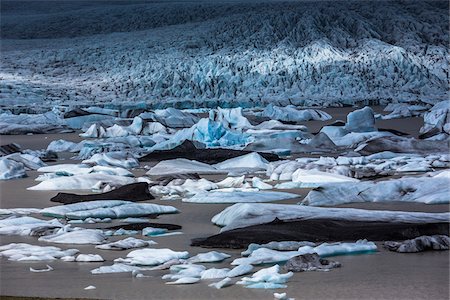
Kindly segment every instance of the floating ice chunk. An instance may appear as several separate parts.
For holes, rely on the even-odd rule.
[[[273,186],[267,183],[263,182],[260,178],[255,176],[255,177],[252,178],[252,186],[255,188],[259,188],[257,189],[263,190],[272,189],[273,187]]]
[[[149,241],[138,239],[131,237],[130,237],[114,242],[113,242],[96,246],[97,249],[108,250],[126,250],[136,248],[146,247],[148,246],[157,244],[157,243],[153,241]]]
[[[190,198],[185,198],[181,201],[185,202],[200,203],[228,203],[251,202],[266,202],[284,200],[298,197],[298,195],[296,194],[282,192],[262,191],[233,191],[229,192],[213,191],[208,192],[202,192],[197,194]]]
[[[263,170],[266,170],[268,165],[268,161],[262,157],[262,156],[255,152],[251,153],[234,158],[229,159],[220,163],[213,165],[216,169],[224,170],[241,169]]]
[[[163,276],[163,279],[176,279],[184,277],[193,277],[200,278],[203,271],[207,270],[204,266],[186,263],[184,264],[171,265],[170,270],[171,274],[167,274]]]
[[[85,287],[84,290],[92,290],[96,289],[96,287],[92,285]]]
[[[68,256],[61,257],[61,260],[65,262],[75,262],[76,259],[75,256],[68,255]]]
[[[22,163],[11,160],[4,158],[0,158],[0,180],[6,180],[18,178],[22,178],[27,176],[26,174],[24,165]]]
[[[318,120],[325,121],[331,119],[331,116],[325,112],[320,110],[311,109],[301,110],[297,110],[295,106],[289,105],[285,107],[280,107],[272,105],[274,104],[269,104],[260,115],[276,120],[291,122],[307,121],[312,120]]]
[[[183,277],[176,280],[177,281],[170,282],[166,282],[166,284],[170,285],[187,284],[191,284],[196,283],[200,281],[200,278],[194,277]]]
[[[87,164],[96,164],[102,166],[112,166],[124,168],[126,169],[138,167],[139,163],[137,159],[131,156],[126,152],[118,151],[113,152],[101,153],[94,154],[91,158],[82,161],[82,163]]]
[[[91,229],[79,229],[81,230],[76,230],[65,232],[60,232],[50,235],[40,237],[38,240],[48,242],[54,243],[71,244],[101,244],[106,238],[101,230]]]
[[[213,279],[218,279],[227,277],[227,275],[230,270],[231,269],[225,268],[220,269],[216,268],[209,268],[211,269],[204,270],[201,274],[201,278],[202,280]]]
[[[121,228],[120,228],[116,230],[109,230],[104,232],[105,235],[108,236],[114,236],[131,235],[135,235],[139,233],[139,231],[135,230],[128,230]]]
[[[48,265],[47,264],[45,269],[35,269],[31,267],[28,269],[32,272],[38,273],[51,271],[55,270],[50,266]]]
[[[321,186],[326,183],[345,182],[359,182],[359,180],[345,176],[340,175],[336,174],[332,174],[327,172],[323,172],[316,170],[307,170],[299,169],[292,174],[292,182],[300,182],[302,188],[308,188]]]
[[[317,245],[316,244],[312,242],[306,241],[285,241],[277,242],[273,241],[265,244],[259,244],[251,243],[245,251],[241,252],[242,257],[243,256],[248,256],[255,250],[260,248],[264,248],[283,251],[287,251],[298,250],[298,248],[305,246],[309,246],[313,247]]]
[[[309,205],[318,206],[336,205],[345,203],[360,202],[384,202],[397,201],[414,202],[430,204],[439,203],[449,203],[450,199],[448,196],[450,193],[450,179],[441,177],[412,177],[373,182],[347,183],[339,183],[322,185],[320,189],[309,192],[302,202]]]
[[[450,134],[450,126],[448,125],[450,122],[450,106],[448,101],[443,101],[434,105],[429,112],[424,113],[424,125],[420,130],[421,138],[427,138],[443,133]]]
[[[326,259],[322,259],[318,254],[312,253],[314,254],[305,254],[293,257],[287,261],[284,267],[284,270],[297,272],[310,271],[328,271],[334,268],[338,268],[342,265],[338,262],[334,261],[330,261]]]
[[[102,266],[98,268],[91,270],[91,274],[97,275],[98,274],[120,273],[126,273],[136,271],[148,270],[148,268],[141,267],[128,265],[127,264],[117,263],[112,264],[114,265],[106,266]]]
[[[240,264],[232,269],[227,273],[227,277],[236,277],[250,273],[254,268],[251,264]]]
[[[266,223],[270,222],[277,218],[281,220],[304,219],[329,219],[340,220],[363,221],[397,222],[408,223],[426,223],[447,222],[450,217],[450,213],[430,213],[414,212],[370,210],[347,208],[327,208],[298,205],[274,204],[262,204],[240,203],[227,208],[212,218],[212,222],[220,226],[227,226],[222,228],[221,232],[237,228]]]
[[[244,174],[243,176],[237,177],[228,177],[221,181],[216,183],[218,188],[239,188],[243,187],[245,178]]]
[[[222,280],[218,282],[210,284],[207,286],[213,287],[217,289],[220,289],[225,287],[230,286],[233,284],[231,279],[228,277],[227,277]]]
[[[245,277],[237,284],[242,284],[249,288],[278,288],[287,287],[283,284],[287,282],[289,278],[293,276],[293,272],[289,272],[284,274],[279,273],[280,269],[279,265],[274,265],[273,267],[265,268],[258,271],[251,276],[253,277]]]
[[[147,236],[158,236],[166,233],[169,231],[165,228],[159,228],[147,227],[142,229],[142,235]]]
[[[200,253],[195,256],[192,257],[187,260],[188,263],[205,263],[220,262],[232,256],[225,253],[223,253],[215,251],[209,251],[211,252],[204,253]]]
[[[384,243],[384,247],[391,251],[394,251],[402,253],[413,253],[425,251],[430,250],[449,250],[450,244],[450,238],[445,235],[435,235],[431,236],[421,236],[414,239],[402,241],[402,242],[389,241]]]
[[[356,110],[348,114],[347,118],[347,122],[345,126],[345,129],[351,132],[365,132],[376,131],[375,124],[374,112],[371,108],[367,106],[361,109]]]
[[[57,220],[55,219],[48,221],[26,216],[24,217],[15,217],[13,216],[8,218],[0,220],[0,234],[9,235],[34,235],[34,231],[44,231],[48,230],[50,232],[58,229],[64,226]]]
[[[86,190],[91,190],[99,181],[105,184],[114,185],[123,185],[130,184],[135,182],[134,178],[122,176],[93,173],[94,174],[89,174],[77,175],[66,177],[59,177],[46,180],[34,186],[27,188],[29,190],[71,190],[75,189]]]
[[[100,255],[96,254],[79,254],[76,258],[76,262],[103,262],[104,260]]]
[[[118,200],[100,200],[96,201],[90,201],[72,204],[51,207],[41,210],[41,214],[48,216],[52,216],[62,218],[76,219],[97,218],[113,218],[111,219],[130,217],[138,217],[153,214],[176,213],[177,209],[173,207],[147,203],[136,203]]]
[[[229,128],[236,129],[242,131],[243,129],[254,128],[250,123],[247,118],[242,115],[242,109],[241,107],[229,109],[223,109],[219,107],[217,110],[210,110],[209,115],[209,119],[221,123],[224,127]]]
[[[184,159],[180,158],[181,159],[177,159],[162,161],[160,162],[149,170],[146,174],[149,175],[160,175],[183,174],[189,173],[206,174],[210,174],[225,173],[224,171],[216,169],[216,168],[208,164],[202,163],[197,161]]]
[[[32,213],[39,213],[40,209],[34,208],[14,208],[10,209],[0,209],[0,215],[28,215]]]
[[[106,134],[106,132],[104,128],[100,125],[96,124],[92,124],[86,131],[86,132],[79,134],[81,137],[88,138],[100,138],[105,136]]]
[[[249,264],[257,265],[260,264],[284,262],[296,256],[306,254],[317,253],[320,257],[333,256],[345,254],[354,254],[375,252],[377,250],[377,246],[373,242],[369,242],[365,240],[361,240],[354,243],[324,243],[316,247],[304,246],[295,251],[280,251],[264,248],[257,249],[252,252],[249,257],[236,259],[231,263],[232,265]]]
[[[47,147],[48,152],[49,151],[60,152],[76,152],[80,150],[82,146],[78,144],[73,142],[60,139],[61,140],[57,140],[50,142],[50,143]]]
[[[189,253],[187,251],[177,252],[170,249],[151,249],[148,248],[144,249],[135,250],[130,252],[125,259],[117,259],[117,262],[123,262],[132,265],[152,266],[157,265],[163,264],[167,261],[174,259],[185,259],[189,257]]]
[[[62,258],[66,256],[72,256],[79,252],[77,249],[71,249],[63,250],[57,247],[51,246],[41,246],[33,245],[22,243],[11,243],[11,244],[0,246],[0,256],[8,257],[9,260],[16,261],[37,261],[54,260]]]

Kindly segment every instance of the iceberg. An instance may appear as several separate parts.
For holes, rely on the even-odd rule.
[[[280,268],[279,264],[268,268],[264,268],[256,272],[250,277],[245,277],[240,281],[236,284],[241,284],[248,288],[259,288],[270,289],[283,288],[287,286],[283,284],[286,283],[293,275],[292,271],[284,274],[279,274]]]
[[[337,183],[321,185],[320,189],[316,189],[309,192],[301,203],[314,206],[328,206],[346,203],[363,202],[392,202],[396,201],[432,204],[440,203],[444,204],[449,203],[450,185],[450,179],[445,177],[403,177],[403,178],[380,181],[372,182],[374,181],[354,183]]]
[[[262,170],[266,170],[268,165],[268,161],[262,157],[257,153],[253,152],[248,154],[227,160],[217,164],[213,165],[216,169],[223,170],[244,169],[242,170],[249,169],[252,171]]]
[[[88,173],[90,174],[85,174],[70,176],[69,177],[65,176],[53,178],[45,180],[34,186],[27,188],[29,190],[73,190],[77,189],[82,190],[92,190],[99,182],[103,184],[107,184],[116,186],[119,185],[124,185],[134,183],[136,179],[126,176],[110,175],[98,173]]]
[[[27,176],[24,165],[21,163],[11,160],[4,158],[0,158],[0,180],[6,180],[18,178],[22,178]]]
[[[176,213],[178,210],[171,206],[167,206],[145,203],[136,203],[118,200],[100,200],[96,201],[90,201],[72,204],[49,207],[41,210],[40,213],[45,216],[50,216],[59,218],[78,219],[83,220],[87,218],[109,218],[113,219],[131,217],[139,217],[154,214]]]
[[[226,173],[226,171],[216,169],[216,168],[208,164],[203,163],[193,160],[189,160],[181,158],[177,159],[162,161],[160,162],[149,170],[146,174],[153,176],[160,175],[183,174],[195,173],[200,174],[215,174]]]
[[[276,217],[280,220],[307,220],[322,219],[375,222],[378,221],[382,222],[403,223],[423,224],[430,223],[447,222],[450,217],[450,213],[431,213],[415,212],[393,211],[370,210],[347,208],[329,208],[315,207],[300,205],[278,204],[264,204],[238,203],[227,208],[212,218],[212,222],[219,226],[226,226],[220,230],[223,232],[236,228],[240,228],[260,224],[264,224],[273,221]]]
[[[60,259],[65,256],[69,256],[77,254],[79,251],[76,249],[71,249],[63,250],[60,248],[52,246],[44,246],[32,245],[24,243],[12,243],[6,245],[0,246],[0,256],[8,257],[8,260],[15,261],[47,261],[53,260]]]
[[[192,264],[197,263],[207,263],[220,262],[230,257],[232,257],[231,256],[225,253],[221,253],[216,251],[209,251],[211,252],[204,253],[200,253],[188,259],[187,262]]]
[[[268,117],[271,119],[289,122],[297,122],[314,120],[323,121],[331,120],[331,116],[327,113],[323,111],[315,109],[311,109],[299,110],[293,105],[289,105],[285,107],[280,107],[272,105],[274,104],[269,104],[264,110],[261,114],[261,116]]]
[[[90,158],[82,161],[83,164],[95,164],[101,166],[110,166],[123,168],[128,169],[138,167],[139,163],[137,159],[131,156],[127,153],[122,151],[114,151],[116,152],[98,153],[95,154]]]
[[[145,248],[147,249],[132,250],[124,259],[120,258],[115,260],[116,262],[125,263],[134,266],[153,266],[162,264],[170,260],[175,259],[185,259],[189,257],[189,253],[186,251],[177,252],[170,249],[155,249]]]
[[[284,200],[298,197],[298,195],[296,194],[282,192],[262,191],[232,191],[228,192],[216,191],[212,191],[208,192],[201,192],[197,194],[190,198],[183,198],[182,201],[184,202],[199,203],[229,203],[252,202],[256,203],[259,202],[267,202]]]
[[[47,236],[42,236],[37,240],[41,241],[53,243],[68,244],[102,244],[106,237],[101,230],[93,229],[85,229],[77,228],[76,230],[70,231],[61,230],[61,231],[54,234],[46,235]]]
[[[120,240],[113,242],[96,246],[97,249],[108,250],[126,250],[136,248],[148,247],[147,246],[158,244],[155,242],[150,240],[150,241],[138,239],[131,237],[129,237],[122,240]]]
[[[75,262],[101,262],[105,261],[100,255],[96,254],[79,254],[76,258]]]

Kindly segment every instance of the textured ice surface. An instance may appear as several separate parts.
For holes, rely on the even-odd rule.
[[[426,112],[424,115],[424,124],[420,130],[422,137],[428,138],[432,136],[443,133],[447,139],[450,132],[450,106],[449,101],[443,101],[436,104],[432,107],[430,111]]]
[[[64,226],[59,221],[55,219],[51,220],[43,220],[32,217],[27,216],[19,217],[12,216],[5,219],[0,219],[0,235],[32,235],[36,231],[44,231],[48,230],[49,232],[58,229]]]
[[[265,248],[260,248],[255,250],[247,257],[235,259],[231,264],[233,265],[248,264],[257,265],[262,264],[284,262],[296,256],[304,254],[315,253],[322,257],[329,256],[333,256],[347,254],[353,254],[374,252],[378,249],[375,243],[364,240],[360,240],[354,243],[324,243],[316,247],[304,246],[295,251],[281,251]]]
[[[75,262],[103,262],[104,260],[100,255],[96,254],[79,254],[76,258]]]
[[[121,273],[126,273],[136,271],[147,270],[148,268],[141,267],[128,265],[127,264],[117,263],[112,264],[114,265],[106,266],[102,266],[98,268],[91,270],[91,273],[95,275],[98,274]]]
[[[116,259],[115,261],[122,263],[126,263],[130,265],[150,266],[159,265],[173,259],[184,259],[189,257],[189,253],[186,251],[177,252],[170,249],[153,249],[147,248],[145,249],[141,249],[132,251],[128,254],[126,258],[122,259]]]
[[[236,277],[244,275],[251,272],[254,268],[251,264],[240,264],[232,269],[227,273],[227,277]]]
[[[42,215],[51,216],[62,218],[77,219],[81,219],[83,220],[89,217],[94,218],[115,218],[138,217],[153,214],[175,213],[178,211],[173,207],[147,203],[136,203],[118,200],[100,200],[96,201],[91,201],[66,205],[63,205],[46,208],[40,211]]]
[[[10,260],[15,261],[40,261],[61,259],[63,257],[68,256],[72,256],[80,252],[76,249],[71,249],[63,250],[57,247],[51,246],[44,246],[32,245],[24,243],[11,243],[11,244],[0,246],[0,256],[6,257]]]
[[[218,282],[210,284],[207,286],[213,287],[217,289],[220,289],[229,286],[233,284],[231,279],[228,277],[227,277],[222,280]]]
[[[91,158],[82,161],[82,163],[89,164],[96,164],[100,166],[112,166],[119,167],[127,169],[137,167],[140,165],[137,159],[127,154],[129,153],[116,151],[117,152],[100,153],[94,154]]]
[[[263,204],[239,203],[225,209],[221,212],[212,218],[212,222],[220,226],[226,226],[220,231],[225,231],[248,226],[267,223],[272,221],[276,218],[281,220],[304,219],[328,219],[358,221],[374,221],[393,222],[416,223],[424,223],[447,222],[450,217],[450,213],[430,213],[414,212],[392,211],[370,210],[347,208],[329,208],[315,207],[300,205],[272,204]]]
[[[91,173],[89,174],[78,175],[70,176],[58,177],[45,180],[34,186],[33,186],[26,189],[33,190],[71,190],[75,189],[86,190],[92,190],[99,182],[103,184],[116,185],[124,185],[134,183],[136,179],[129,177],[125,176],[111,175],[95,173]]]
[[[212,166],[208,164],[202,163],[197,161],[180,158],[181,159],[177,159],[162,161],[160,162],[149,170],[146,174],[149,175],[159,175],[182,174],[191,173],[204,174],[208,174],[225,173],[224,171],[218,170]]]
[[[231,256],[225,253],[223,253],[215,251],[209,251],[211,252],[204,253],[200,253],[192,257],[187,260],[188,263],[205,263],[220,262]]]
[[[178,4],[152,3],[128,3],[119,7],[113,4],[82,6],[68,10],[56,8],[50,4],[51,10],[43,10],[35,4],[26,6],[28,11],[40,10],[34,17],[23,20],[17,16],[17,10],[5,11],[3,19],[2,96],[6,103],[35,103],[94,102],[109,105],[122,102],[124,106],[146,107],[140,102],[150,98],[156,106],[161,105],[186,107],[211,106],[250,106],[272,102],[284,107],[290,104],[308,105],[358,102],[362,99],[435,102],[447,99],[448,39],[448,10],[445,3],[404,3],[390,2],[384,5],[374,2],[335,2],[331,3],[292,2],[281,6],[276,2],[255,3],[251,2],[209,3],[200,6],[189,2]],[[44,53],[37,51],[50,42],[59,45]],[[159,117],[169,123],[174,112]],[[174,118],[173,124],[188,119],[183,117]],[[68,24],[68,19],[82,21]],[[97,22],[103,26],[88,26]],[[104,119],[111,115],[97,115]],[[22,44],[17,48],[19,37]]]
[[[227,275],[230,270],[231,269],[225,268],[212,268],[202,271],[201,275],[201,279],[204,280],[215,279],[219,279],[227,277]]]
[[[289,280],[289,278],[293,276],[293,272],[289,272],[284,274],[279,273],[280,269],[280,265],[274,265],[274,266],[267,268],[262,269],[256,272],[250,277],[245,277],[240,281],[236,283],[241,284],[248,288],[262,288],[266,289],[271,288],[281,288],[286,287],[285,283]]]
[[[251,202],[266,202],[284,200],[298,197],[298,195],[296,194],[282,192],[262,191],[232,191],[228,192],[216,191],[212,191],[208,192],[202,192],[197,194],[190,198],[185,198],[181,201],[185,202],[200,203],[228,203]]]
[[[261,114],[261,116],[268,117],[273,120],[277,120],[291,122],[295,122],[315,120],[326,121],[332,118],[327,112],[314,109],[299,110],[294,106],[290,105],[285,107],[280,107],[272,105],[274,104],[269,104],[264,110]]]
[[[101,230],[93,229],[86,229],[76,228],[79,230],[68,231],[62,230],[54,234],[43,236],[39,238],[39,241],[54,243],[65,244],[102,244],[106,237]]]
[[[389,241],[384,243],[384,247],[391,251],[394,251],[402,253],[412,253],[425,251],[430,250],[449,250],[450,244],[450,238],[445,235],[435,235],[431,236],[421,236],[410,240],[406,240],[401,242]]]
[[[328,206],[356,202],[391,202],[395,201],[425,203],[428,204],[445,203],[449,203],[450,187],[450,179],[444,176],[440,177],[415,177],[395,179],[374,182],[344,183],[328,184],[322,185],[320,189],[310,191],[302,203],[315,206]]]
[[[341,182],[350,183],[350,182],[355,183],[359,182],[359,180],[345,176],[337,174],[333,174],[316,170],[305,170],[299,169],[292,174],[292,181],[296,183],[301,183],[301,187],[305,188],[316,187],[329,183]]]
[[[0,158],[0,180],[5,180],[19,178],[25,177],[27,176],[25,170],[24,165],[21,163],[11,160],[4,158]]]
[[[137,239],[132,237],[129,237],[124,239],[109,243],[96,246],[97,249],[108,250],[124,250],[136,248],[146,247],[152,245],[157,244],[156,242],[149,240],[150,241],[146,240]]]
[[[250,153],[245,155],[230,159],[217,164],[213,165],[216,169],[224,170],[241,169],[262,170],[266,170],[269,162],[257,153]]]
[[[296,250],[301,247],[305,246],[309,246],[314,247],[315,243],[307,241],[285,241],[277,242],[273,241],[265,244],[259,244],[251,243],[245,251],[241,252],[242,257],[243,256],[248,256],[255,250],[260,248],[264,248],[283,251],[289,251]]]

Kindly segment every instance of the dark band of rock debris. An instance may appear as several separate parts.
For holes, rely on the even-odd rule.
[[[114,190],[108,192],[102,193],[84,195],[80,195],[71,193],[59,193],[49,200],[53,202],[57,202],[65,204],[69,204],[81,202],[100,200],[123,200],[135,202],[149,200],[154,199],[154,197],[149,191],[148,187],[148,183],[142,182],[134,183],[122,186]]]

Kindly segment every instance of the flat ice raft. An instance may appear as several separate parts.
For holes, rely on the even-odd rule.
[[[79,175],[58,177],[49,179],[42,182],[34,186],[27,188],[29,190],[71,190],[75,189],[86,190],[90,190],[94,188],[99,182],[112,185],[124,185],[134,183],[136,179],[129,177],[123,176],[102,174],[96,173],[86,174]]]
[[[376,222],[414,223],[419,224],[445,222],[449,222],[450,217],[450,213],[432,213],[414,212],[392,211],[369,210],[348,208],[330,208],[314,207],[299,205],[273,204],[263,204],[239,203],[225,209],[221,212],[212,218],[212,222],[220,226],[225,226],[221,231],[223,231],[271,222],[276,218],[280,220],[297,220],[320,219],[357,221]]]
[[[66,205],[56,206],[43,209],[40,211],[41,215],[60,218],[77,219],[83,220],[87,218],[110,218],[114,219],[116,218],[137,217],[155,214],[159,214],[178,213],[177,209],[171,206],[167,206],[147,203],[135,203],[127,201],[117,200],[103,200],[99,201],[92,201]]]
[[[236,203],[251,202],[255,203],[262,202],[266,202],[284,200],[298,197],[299,195],[291,193],[280,192],[264,191],[234,191],[228,192],[214,191],[209,192],[201,192],[190,198],[185,198],[182,200],[183,202],[204,203]]]

